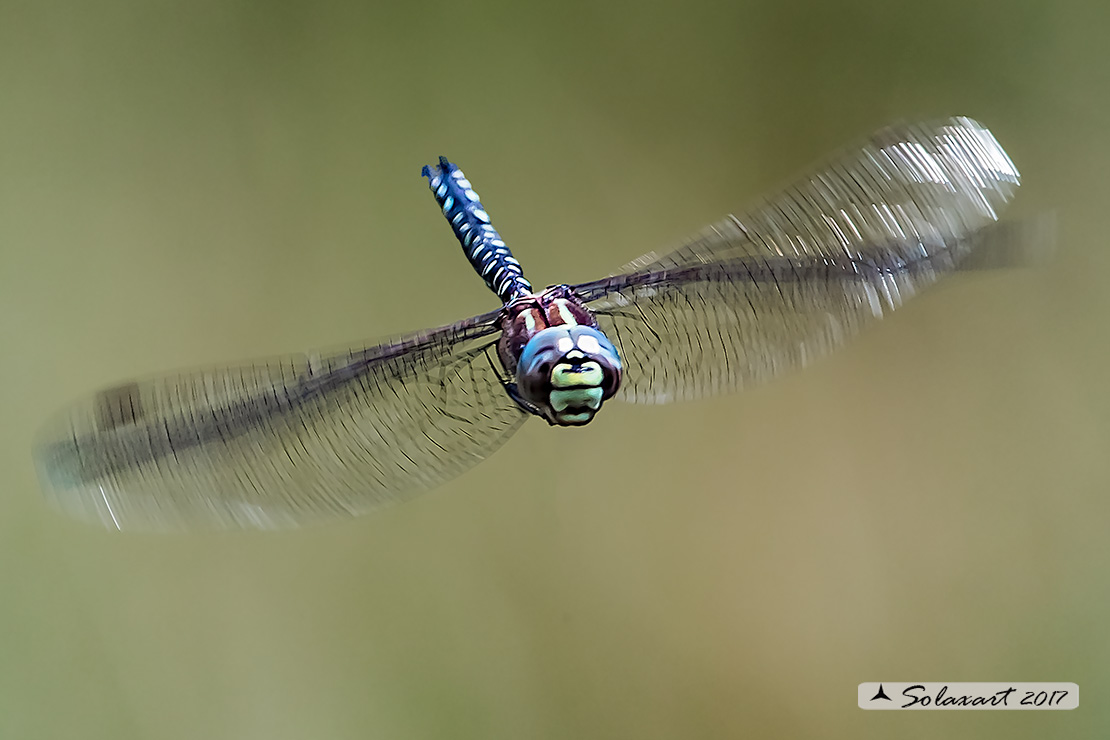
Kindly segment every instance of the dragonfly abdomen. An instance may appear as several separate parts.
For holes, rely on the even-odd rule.
[[[440,157],[438,165],[423,167],[422,176],[429,178],[429,186],[470,262],[488,286],[505,304],[518,295],[530,293],[532,289],[530,282],[524,278],[520,264],[513,256],[498,232],[491,226],[489,217],[473,188],[460,169],[444,157]]]

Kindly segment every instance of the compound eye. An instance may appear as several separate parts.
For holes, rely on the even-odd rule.
[[[530,339],[522,351],[517,368],[517,389],[523,398],[538,407],[547,408],[551,384],[551,374],[553,369],[568,349],[573,347],[573,340],[565,327],[550,327],[539,332]]]
[[[622,370],[619,362],[615,365],[607,361],[600,361],[604,376],[602,386],[605,400],[613,397],[619,389],[622,375]]]
[[[590,359],[598,364],[602,370],[603,376],[600,386],[606,399],[613,397],[619,388],[622,376],[622,363],[615,347],[604,334],[595,329],[587,327],[581,327],[576,338],[576,346],[589,355]]]

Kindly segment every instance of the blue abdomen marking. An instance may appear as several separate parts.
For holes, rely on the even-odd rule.
[[[519,262],[515,259],[496,230],[490,225],[489,218],[472,186],[459,168],[441,156],[438,165],[423,167],[422,176],[429,178],[429,186],[473,267],[504,303],[523,293],[531,293],[532,285],[523,276]]]

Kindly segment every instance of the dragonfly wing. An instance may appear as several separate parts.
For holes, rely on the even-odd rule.
[[[293,355],[236,367],[195,371],[133,382],[89,396],[65,409],[40,435],[35,458],[48,498],[67,512],[116,528],[147,530],[291,527],[329,518],[356,515],[451,478],[489,455],[515,431],[526,416],[505,393],[490,334],[496,332],[496,311],[449,327],[416,334],[373,347],[320,354]]]
[[[731,216],[706,228],[676,250],[661,256],[651,252],[625,265],[620,274],[750,258],[772,257],[817,258],[868,257],[884,263],[891,258],[915,259],[959,243],[968,234],[998,219],[999,213],[1013,197],[1020,182],[1019,173],[990,131],[970,118],[955,118],[937,122],[896,126],[881,130],[859,145],[845,149],[817,165],[781,191],[753,204],[741,217]]]
[[[617,346],[626,368],[620,397],[633,402],[662,403],[744,388],[810,362],[843,343],[867,323],[890,311],[949,271],[960,268],[976,251],[1004,249],[1015,234],[994,222],[1019,185],[1019,175],[989,131],[967,118],[888,129],[815,169],[777,195],[757,204],[744,215],[724,219],[669,255],[641,257],[623,274],[575,287]]]

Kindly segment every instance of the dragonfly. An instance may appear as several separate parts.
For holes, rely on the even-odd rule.
[[[463,173],[445,158],[422,172],[471,265],[501,302],[501,307],[455,323],[371,344],[324,352],[311,352],[125,382],[75,401],[49,421],[35,443],[36,465],[47,500],[66,513],[119,530],[286,528],[360,514],[441,484],[489,456],[532,416],[570,429],[591,423],[611,399],[649,405],[696,399],[749,388],[822,357],[941,278],[1005,247],[1013,238],[998,218],[1019,187],[1020,174],[990,131],[969,117],[889,126],[815,166],[785,188],[699,232],[672,252],[640,256],[615,274],[585,283],[534,290]]]

